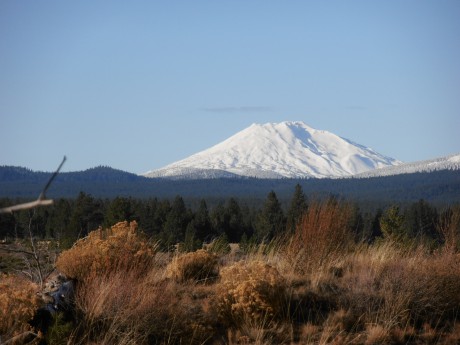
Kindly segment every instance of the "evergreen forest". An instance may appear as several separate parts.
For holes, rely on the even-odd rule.
[[[272,189],[263,200],[236,197],[203,199],[193,198],[185,199],[178,194],[173,198],[134,198],[130,197],[98,198],[81,191],[75,199],[60,198],[55,200],[52,206],[0,215],[0,239],[7,241],[27,237],[30,231],[39,239],[57,240],[62,248],[68,248],[78,239],[86,236],[92,230],[109,227],[121,221],[136,221],[140,230],[153,240],[158,241],[164,250],[170,250],[179,244],[187,251],[192,251],[218,238],[230,243],[263,243],[286,233],[293,233],[302,216],[308,208],[310,202],[315,202],[317,196],[306,195],[301,185],[297,184],[293,189],[289,198],[281,201]],[[438,238],[436,229],[438,222],[455,205],[437,205],[421,199],[415,202],[383,203],[370,203],[356,202],[330,195],[322,198],[348,203],[354,209],[350,227],[359,241],[372,242],[386,231],[385,224],[389,222],[404,236],[436,242]],[[20,199],[1,198],[0,207],[5,207],[18,203]]]

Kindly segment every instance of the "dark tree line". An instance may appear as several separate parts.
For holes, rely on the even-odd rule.
[[[167,198],[171,200],[178,194],[188,199],[193,198],[198,200],[204,196],[208,202],[211,198],[228,199],[232,196],[240,199],[254,198],[260,201],[264,199],[271,188],[276,192],[278,199],[286,203],[291,196],[296,184],[300,184],[309,195],[324,196],[332,194],[363,202],[371,202],[383,204],[394,201],[411,203],[423,199],[438,205],[446,205],[459,202],[460,188],[460,170],[447,170],[371,178],[319,179],[276,179],[230,178],[194,180],[176,180],[147,178],[106,167],[98,167],[79,172],[61,172],[56,178],[47,194],[49,198],[74,198],[82,190],[94,196],[111,199],[119,196],[139,198],[148,198],[153,195],[161,199]],[[52,173],[34,172],[24,168],[0,166],[0,197],[36,198]]]
[[[64,248],[70,246],[76,240],[85,236],[91,231],[101,226],[110,226],[120,221],[137,221],[141,230],[154,240],[159,240],[164,248],[169,248],[178,243],[186,243],[188,248],[197,248],[204,242],[209,242],[216,238],[223,237],[230,242],[238,242],[251,240],[257,243],[270,240],[287,232],[293,232],[302,216],[308,209],[308,199],[298,183],[289,202],[283,207],[274,190],[268,194],[262,204],[249,206],[245,201],[232,198],[214,204],[210,208],[204,198],[195,204],[194,210],[186,206],[183,198],[178,195],[173,200],[152,198],[148,199],[138,199],[123,197],[108,199],[95,198],[88,194],[81,192],[76,199],[56,199],[53,206],[0,215],[0,239],[22,238],[28,233],[29,225],[38,238],[57,239]],[[403,234],[407,237],[416,238],[427,237],[437,239],[436,225],[441,213],[423,199],[403,208],[396,204],[384,209],[361,211],[356,205],[352,223],[358,241],[371,241],[390,232]],[[14,204],[15,200],[5,198],[0,200],[0,207]]]

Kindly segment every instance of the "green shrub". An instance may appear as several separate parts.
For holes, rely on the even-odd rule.
[[[225,234],[223,234],[212,241],[207,247],[208,251],[217,255],[222,255],[227,254],[231,252],[231,248],[227,237]]]

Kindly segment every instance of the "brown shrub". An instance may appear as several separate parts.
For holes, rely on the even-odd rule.
[[[202,344],[214,334],[214,319],[204,309],[207,297],[207,292],[200,292],[201,296],[192,298],[194,287],[177,285],[173,281],[157,278],[164,272],[154,267],[148,275],[140,276],[131,272],[119,272],[108,275],[91,277],[78,287],[76,298],[76,305],[81,318],[74,336],[80,340],[76,343],[119,344],[173,344],[177,343]]]
[[[349,256],[347,269],[343,277],[337,280],[341,292],[338,303],[343,307],[352,310],[354,314],[361,315],[360,322],[379,326],[394,337],[396,329],[404,330],[402,338],[412,336],[412,332],[406,332],[410,328],[420,329],[426,323],[438,328],[448,327],[458,316],[460,309],[460,256],[447,252],[431,254],[425,248],[421,247],[411,250],[403,250],[399,247],[393,247],[389,242],[378,245],[370,246]]]
[[[28,331],[32,331],[32,327],[29,325],[39,304],[39,300],[37,295],[38,287],[37,285],[21,277],[13,275],[0,275],[0,334],[3,341]]]
[[[339,202],[332,198],[324,202],[316,202],[311,204],[297,227],[295,232],[289,240],[284,252],[287,260],[296,272],[303,273],[309,273],[323,269],[328,269],[333,263],[333,261],[341,257],[353,241],[353,235],[350,227],[353,211],[351,204]]]
[[[407,262],[405,266],[391,269],[386,276],[382,277],[386,300],[393,301],[398,295],[405,304],[401,305],[401,309],[406,307],[411,321],[419,324],[425,321],[430,323],[434,326],[442,320],[455,319],[460,311],[460,257],[452,254],[443,254],[445,255],[417,256],[411,261]],[[390,296],[389,290],[396,292]],[[391,284],[392,289],[385,286]]]
[[[283,313],[286,302],[286,285],[284,280],[276,269],[260,261],[254,261],[250,262],[239,262],[232,265],[221,270],[221,280],[217,290],[217,301],[216,306],[221,319],[225,323],[229,325],[240,326],[254,321],[269,325],[272,320],[280,319]]]
[[[184,282],[192,280],[197,282],[201,282],[216,278],[218,274],[218,258],[216,255],[204,250],[197,250],[199,251],[179,255],[174,257],[172,261],[167,268],[167,272],[168,276],[178,282]]]
[[[126,271],[133,269],[140,274],[147,271],[152,263],[154,258],[155,246],[152,246],[138,231],[138,227],[135,221],[128,223],[127,221],[118,223],[110,228],[106,229],[100,229],[90,232],[88,236],[76,242],[74,246],[70,249],[61,253],[56,263],[57,268],[68,277],[80,280],[84,280],[86,276],[91,275],[95,272],[101,273],[105,272]]]
[[[182,287],[171,280],[165,279],[165,263],[161,256],[155,255],[155,247],[151,246],[137,230],[137,223],[122,222],[108,229],[92,231],[88,237],[77,242],[70,250],[63,252],[58,261],[57,266],[65,275],[78,280],[75,299],[78,319],[76,328],[71,337],[75,344],[91,343],[110,344],[181,343],[185,341],[190,344],[201,343],[213,335],[213,322],[216,318],[211,318],[203,311],[203,306],[186,294],[194,292],[194,286],[188,286],[190,291],[186,293],[179,291]],[[176,274],[182,279],[204,279],[210,276],[217,266],[217,258],[213,255],[202,251],[175,259]]]

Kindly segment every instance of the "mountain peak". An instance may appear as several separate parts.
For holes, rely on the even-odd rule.
[[[260,124],[258,123],[254,123],[249,127],[248,128],[254,127],[265,128],[273,127],[280,128],[304,128],[310,130],[315,131],[315,129],[311,127],[304,122],[302,121],[284,121],[280,122],[272,122]]]
[[[215,172],[214,177],[219,177],[221,172],[234,175],[264,178],[307,178],[344,177],[387,166],[399,164],[396,160],[377,153],[371,149],[354,143],[329,132],[315,129],[300,121],[286,121],[278,123],[253,124],[220,143],[210,148],[158,170],[153,170],[144,175],[148,177],[175,177],[196,175],[198,179],[204,176],[198,172],[206,172],[205,176],[209,176],[210,172]]]

